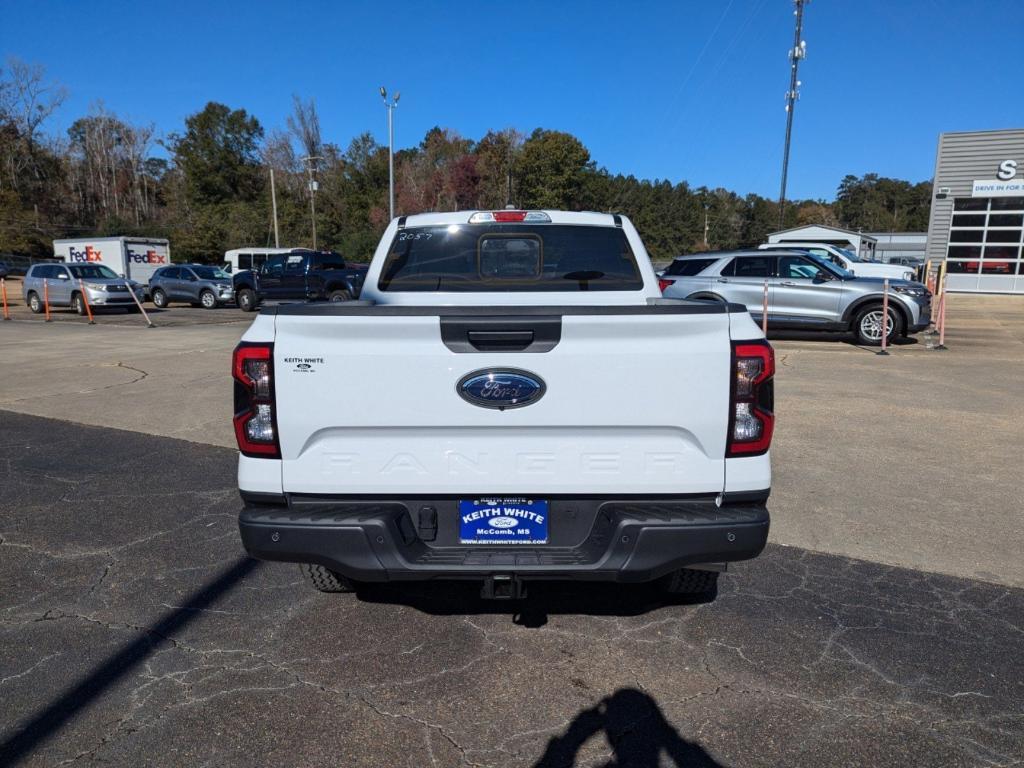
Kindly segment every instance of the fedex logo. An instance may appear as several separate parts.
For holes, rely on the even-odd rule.
[[[71,245],[69,251],[69,261],[74,262],[98,262],[102,261],[101,252],[88,245],[82,250],[77,249]]]
[[[157,253],[155,250],[148,250],[143,253],[135,252],[129,247],[127,251],[129,260],[134,263],[147,264],[166,264],[166,255]]]

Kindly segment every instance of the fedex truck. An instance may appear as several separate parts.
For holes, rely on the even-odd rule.
[[[130,237],[98,237],[90,238],[55,240],[53,244],[55,256],[67,263],[97,263],[105,265],[119,275],[146,285],[156,270],[171,263],[168,239],[161,239]]]

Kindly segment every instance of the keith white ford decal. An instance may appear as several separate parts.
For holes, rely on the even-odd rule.
[[[460,544],[545,544],[548,539],[548,504],[547,500],[487,498],[459,501],[460,525]]]

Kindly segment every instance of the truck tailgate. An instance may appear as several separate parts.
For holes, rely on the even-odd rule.
[[[442,340],[442,320],[472,329],[475,308],[408,308],[407,312],[370,307],[277,314],[274,358],[283,491],[328,495],[417,495],[602,494],[606,495],[711,493],[723,490],[730,376],[729,318],[725,307],[692,308],[678,312],[659,306],[623,308],[545,309],[546,322],[560,322],[560,339],[547,352],[454,350]],[[490,369],[517,369],[541,378],[547,387],[543,397],[527,406],[502,410],[477,406],[460,397],[456,386],[468,373]],[[503,319],[529,329],[541,315],[503,307]]]

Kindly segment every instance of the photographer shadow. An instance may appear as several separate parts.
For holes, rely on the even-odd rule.
[[[584,710],[577,715],[563,734],[550,740],[544,753],[532,768],[572,768],[585,744],[591,739],[603,733],[612,750],[612,758],[600,768],[657,768],[663,765],[672,765],[678,768],[725,768],[698,744],[684,739],[666,718],[653,698],[639,690],[625,688],[602,700],[594,707]]]

